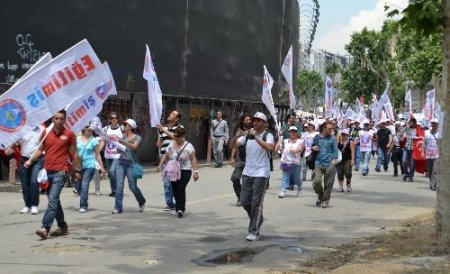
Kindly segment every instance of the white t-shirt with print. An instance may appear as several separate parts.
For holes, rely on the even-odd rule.
[[[117,147],[113,145],[109,140],[105,145],[104,149],[104,153],[105,159],[119,159],[120,157],[120,152]],[[123,130],[122,126],[118,126],[116,129],[112,129],[110,125],[107,126],[103,128],[103,130],[108,136],[113,136],[117,139],[122,139],[123,137],[122,128]]]
[[[283,152],[281,158],[281,162],[286,163],[300,164],[301,162],[301,152],[295,153],[291,152],[292,149],[297,150],[302,145],[304,141],[302,139],[298,139],[294,142],[293,142],[289,139],[284,139],[283,142]]]
[[[363,152],[370,152],[372,151],[372,147],[374,132],[373,130],[366,131],[364,130],[360,130],[359,133],[360,151]]]
[[[246,162],[245,167],[243,171],[243,175],[254,177],[261,177],[270,178],[270,163],[268,155],[268,152],[259,145],[256,140],[248,139],[246,146]],[[274,143],[274,137],[272,133],[268,133],[266,137],[266,142],[273,145]],[[246,136],[241,136],[237,141],[240,145],[244,145],[246,140]],[[264,133],[256,137],[262,139]]]
[[[195,149],[191,143],[186,144],[187,142],[177,150],[175,150],[173,146],[175,142],[171,142],[173,143],[170,143],[166,150],[166,153],[168,153],[170,160],[175,159],[176,159],[178,155],[178,151],[180,151],[184,146],[184,148],[179,157],[178,156],[178,160],[180,163],[180,169],[183,170],[191,170],[192,168],[191,162],[190,159],[190,154],[195,153]]]
[[[320,133],[316,132],[307,132],[302,134],[302,140],[304,140],[305,148],[304,157],[306,157],[310,155],[312,151],[312,145],[314,138]]]
[[[439,152],[437,139],[439,138],[439,133],[435,133],[433,137],[433,135],[430,130],[426,130],[425,133],[424,139],[425,143],[425,155],[426,159],[438,159],[439,157]]]

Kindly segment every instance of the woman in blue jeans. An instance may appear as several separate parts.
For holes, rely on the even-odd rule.
[[[115,202],[115,207],[111,214],[119,214],[123,212],[123,193],[125,177],[126,176],[128,180],[128,184],[131,191],[134,195],[138,203],[139,208],[139,212],[144,212],[146,200],[137,185],[137,180],[134,176],[133,171],[133,166],[137,158],[134,152],[138,149],[142,138],[136,134],[137,123],[132,119],[129,119],[124,122],[123,132],[124,130],[124,136],[118,142],[126,146],[126,150],[120,152],[120,156],[116,168],[116,181],[117,179]]]
[[[75,188],[74,192],[78,193],[80,196],[80,206],[79,213],[86,213],[88,206],[88,196],[89,186],[92,179],[95,173],[96,169],[96,160],[100,165],[100,172],[105,173],[102,161],[99,150],[99,143],[98,139],[93,136],[92,131],[87,125],[86,127],[82,129],[81,136],[77,137],[77,151],[81,161],[82,174],[81,178],[81,182],[75,182]]]

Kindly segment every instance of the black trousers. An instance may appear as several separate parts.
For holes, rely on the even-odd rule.
[[[181,170],[181,176],[180,180],[176,181],[171,181],[171,184],[173,193],[175,200],[176,207],[175,209],[177,213],[180,210],[185,213],[186,197],[186,189],[187,185],[189,182],[192,174],[192,170]]]

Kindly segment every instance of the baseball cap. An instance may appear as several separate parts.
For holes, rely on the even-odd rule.
[[[297,131],[297,127],[295,126],[290,126],[289,129],[289,131],[293,130]]]
[[[367,119],[363,121],[363,124],[369,124],[370,123],[368,119]]]
[[[349,130],[347,129],[345,129],[341,131],[341,134],[348,135],[349,135]]]
[[[138,128],[137,127],[137,126],[136,122],[132,119],[128,119],[125,121],[123,122],[129,125],[134,129]]]
[[[439,123],[439,122],[437,118],[432,118],[431,121],[431,123]]]
[[[354,122],[355,123],[360,123],[359,119],[355,119]]]
[[[258,118],[266,122],[267,122],[267,120],[266,115],[260,112],[258,112],[254,114],[253,118]]]

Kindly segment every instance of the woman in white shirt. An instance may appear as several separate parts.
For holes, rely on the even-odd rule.
[[[198,180],[199,176],[198,166],[194,148],[193,145],[185,140],[185,131],[184,127],[178,127],[173,131],[174,141],[167,147],[166,152],[160,161],[157,171],[160,172],[162,164],[167,160],[175,160],[179,161],[181,173],[180,179],[173,181],[171,179],[171,184],[175,200],[175,211],[178,217],[182,218],[185,212],[186,198],[186,189],[191,177],[196,181]]]
[[[280,198],[284,198],[286,194],[286,189],[289,188],[289,184],[291,176],[292,176],[294,180],[294,184],[298,186],[297,196],[300,196],[302,193],[301,186],[302,188],[301,173],[301,153],[304,148],[304,144],[302,139],[300,139],[297,133],[297,127],[293,126],[289,127],[290,139],[283,139],[281,162],[280,168],[281,168],[283,173],[282,177],[281,186],[281,192],[278,197]]]

